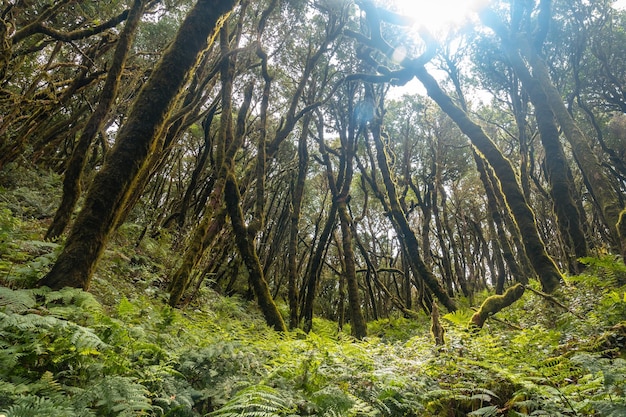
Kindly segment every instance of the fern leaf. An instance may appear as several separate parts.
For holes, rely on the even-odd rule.
[[[474,313],[468,309],[458,309],[460,310],[443,315],[442,318],[460,327],[467,327],[467,323],[469,323]]]
[[[221,408],[209,414],[210,416],[229,417],[233,417],[237,416],[244,417],[276,417],[290,414],[295,410],[290,401],[277,390],[265,385],[260,384],[254,385],[239,391]]]

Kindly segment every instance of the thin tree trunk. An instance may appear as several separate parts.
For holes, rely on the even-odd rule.
[[[304,117],[302,128],[298,143],[298,174],[293,189],[291,205],[290,232],[288,247],[288,295],[290,311],[290,318],[289,325],[292,329],[297,327],[298,321],[297,269],[297,241],[299,233],[299,224],[307,172],[309,160],[307,145],[308,130],[311,119],[311,114]]]
[[[279,311],[270,293],[268,284],[264,277],[261,265],[255,249],[253,241],[248,238],[248,227],[245,226],[240,205],[241,196],[233,172],[228,172],[226,179],[224,197],[233,228],[236,243],[240,254],[248,270],[250,280],[259,305],[268,325],[281,332],[285,332],[287,328]]]
[[[96,176],[85,199],[85,203],[68,237],[64,248],[50,272],[40,280],[38,284],[56,289],[68,286],[88,289],[95,267],[103,252],[109,237],[120,216],[136,178],[144,166],[164,128],[172,107],[196,64],[201,53],[212,44],[217,31],[224,21],[223,16],[233,9],[236,0],[199,0],[183,22],[171,46],[166,52],[140,92],[124,126],[120,130],[116,144],[111,151],[105,164]]]
[[[367,336],[367,326],[361,308],[361,300],[356,272],[355,256],[352,241],[353,240],[351,226],[352,220],[347,209],[346,196],[341,196],[337,203],[337,207],[342,235],[342,246],[344,257],[344,271],[347,287],[352,334],[356,339],[361,339]]]
[[[453,301],[421,258],[419,244],[416,236],[409,224],[399,202],[395,185],[391,176],[390,170],[381,136],[381,128],[380,121],[376,119],[370,123],[370,129],[372,133],[377,153],[377,159],[381,174],[387,193],[389,200],[390,214],[394,220],[394,224],[400,229],[397,230],[398,238],[402,240],[407,252],[408,260],[415,276],[421,278],[440,301],[445,306],[448,311],[456,311],[456,306]]]

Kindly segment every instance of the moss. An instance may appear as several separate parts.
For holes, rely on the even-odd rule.
[[[523,285],[519,283],[509,288],[503,295],[494,295],[487,298],[483,303],[478,311],[474,314],[470,320],[469,327],[481,329],[488,318],[505,308],[511,305],[521,297],[526,289]]]

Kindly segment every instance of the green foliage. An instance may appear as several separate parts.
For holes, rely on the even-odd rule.
[[[220,409],[209,414],[210,416],[231,417],[277,417],[290,415],[296,411],[294,405],[276,389],[263,385],[254,385],[239,391]]]
[[[350,337],[348,326],[341,331],[335,322],[314,318],[312,332],[280,334],[268,329],[258,311],[240,298],[221,296],[205,287],[193,307],[183,312],[164,305],[160,285],[162,246],[148,240],[133,252],[127,248],[136,243],[136,228],[127,228],[117,237],[120,246],[109,252],[95,287],[105,292],[93,291],[108,303],[103,307],[92,294],[71,288],[55,291],[46,288],[17,290],[0,286],[0,412],[12,416],[256,416],[484,416],[582,416],[621,416],[626,408],[625,304],[621,265],[611,258],[591,263],[584,275],[567,278],[567,284],[554,297],[566,309],[530,291],[512,307],[497,313],[502,322],[488,321],[482,332],[474,335],[465,329],[473,312],[467,307],[444,316],[448,344],[442,347],[432,346],[427,315],[419,319],[392,318],[369,323],[371,337],[359,342]],[[7,251],[14,261],[19,253],[23,254],[10,276],[28,276],[18,269],[30,265],[32,276],[41,275],[47,265],[35,262],[38,256],[52,256],[56,248],[33,239],[23,239]],[[4,211],[6,230],[13,234],[21,223]],[[131,261],[141,254],[142,264]]]

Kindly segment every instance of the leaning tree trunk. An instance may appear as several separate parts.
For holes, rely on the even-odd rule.
[[[578,209],[576,202],[576,191],[572,174],[559,139],[559,131],[554,119],[553,113],[550,108],[540,87],[531,81],[531,86],[526,88],[535,107],[535,115],[541,139],[545,152],[545,160],[548,179],[550,183],[550,192],[553,202],[559,228],[568,254],[567,264],[571,273],[579,273],[579,268],[576,259],[588,256],[587,241],[583,229],[584,218]]]
[[[619,202],[619,198],[603,168],[599,159],[590,144],[588,139],[576,123],[568,111],[560,93],[552,82],[546,62],[539,54],[537,48],[543,43],[542,39],[533,39],[533,46],[529,41],[518,34],[512,34],[495,12],[487,9],[480,15],[483,23],[493,29],[501,39],[505,50],[518,51],[530,65],[533,79],[539,83],[546,97],[546,101],[554,114],[565,136],[571,145],[573,153],[586,185],[592,196],[598,208],[604,224],[608,229],[615,245],[620,245],[619,235],[617,225],[622,208]],[[540,22],[539,33],[546,33],[550,19],[547,14]],[[549,12],[550,2],[545,2],[543,13]],[[508,54],[513,56],[518,52],[512,52]]]
[[[591,147],[583,132],[577,125],[567,110],[559,92],[551,82],[545,62],[536,54],[532,53],[529,60],[533,69],[533,73],[538,79],[546,93],[548,102],[554,113],[565,135],[572,147],[573,153],[586,183],[598,206],[603,219],[612,236],[615,240],[615,244],[619,245],[617,225],[622,208],[617,195],[596,154]]]
[[[76,206],[80,193],[80,183],[89,147],[100,130],[115,99],[127,57],[138,25],[143,14],[145,0],[135,0],[131,9],[114,53],[112,62],[106,78],[98,104],[89,118],[72,153],[64,175],[62,200],[48,229],[45,236],[46,239],[56,239],[63,233]]]
[[[436,80],[425,68],[425,63],[429,61],[435,51],[430,47],[421,57],[414,59],[405,58],[400,64],[403,68],[391,75],[388,70],[384,75],[369,77],[375,80],[388,80],[394,75],[406,82],[415,77],[424,85],[428,94],[457,125],[493,168],[498,178],[507,203],[516,221],[522,235],[525,248],[534,269],[537,273],[545,292],[554,292],[560,284],[562,276],[554,261],[548,254],[544,243],[539,235],[535,217],[519,185],[517,177],[509,160],[505,158],[493,142],[485,133],[481,127],[472,121],[464,110],[457,106],[441,88]],[[365,45],[382,52],[391,60],[393,50],[382,36],[381,23],[386,20],[397,24],[403,22],[389,13],[381,14],[379,9],[370,0],[361,0],[358,5],[366,11],[370,37],[350,31],[345,32]],[[353,78],[359,78],[363,75],[357,74]]]
[[[412,73],[420,80],[425,87],[428,94],[457,125],[493,168],[499,181],[508,206],[520,230],[525,248],[534,270],[538,275],[544,291],[551,294],[560,284],[562,276],[553,259],[548,255],[544,243],[539,234],[534,214],[527,202],[520,187],[514,170],[509,160],[505,158],[493,142],[485,133],[480,126],[473,122],[463,110],[454,104],[452,100],[441,88],[432,75],[428,73],[423,65],[418,64],[410,66]]]
[[[38,284],[57,289],[67,286],[88,289],[94,270],[129,195],[138,174],[143,168],[164,128],[170,112],[199,57],[213,42],[218,28],[223,24],[225,15],[234,8],[235,0],[199,0],[183,22],[175,38],[137,97],[126,122],[119,132],[117,141],[100,172],[96,175],[85,199],[85,203],[72,228],[64,248],[52,269]]]
[[[287,329],[280,313],[270,293],[268,284],[264,277],[263,271],[252,240],[248,239],[249,228],[245,226],[240,204],[241,197],[239,193],[239,189],[233,173],[228,172],[226,179],[224,198],[231,221],[235,237],[235,242],[239,250],[239,252],[248,270],[250,281],[259,306],[268,324],[278,331],[285,332]]]
[[[452,299],[441,285],[430,269],[424,262],[420,255],[419,243],[415,234],[411,228],[399,202],[395,184],[392,178],[383,143],[381,137],[381,128],[380,121],[376,119],[370,125],[376,148],[377,159],[382,178],[386,189],[389,200],[390,214],[394,220],[394,225],[398,228],[397,232],[398,238],[402,240],[407,251],[408,261],[415,276],[420,278],[424,281],[426,285],[446,308],[449,312],[456,311],[457,307]]]

